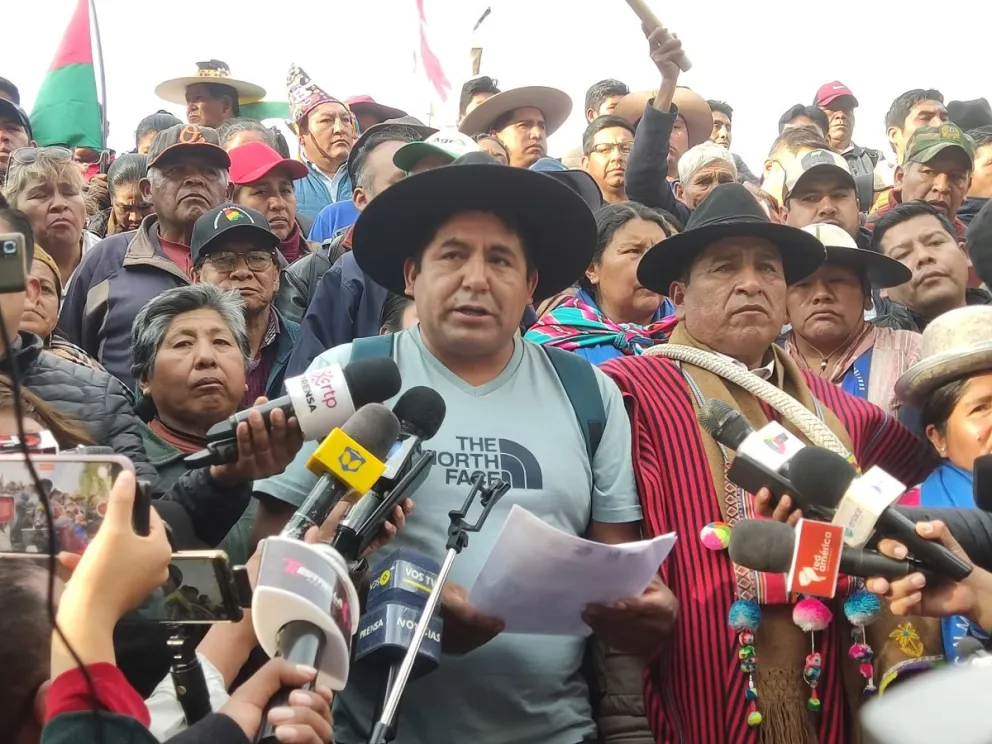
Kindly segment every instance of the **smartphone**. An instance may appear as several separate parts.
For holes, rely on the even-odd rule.
[[[135,471],[128,457],[113,455],[32,455],[31,461],[51,504],[55,533],[55,551],[81,554],[98,531],[104,519],[112,485],[122,470]],[[13,553],[47,554],[51,547],[44,505],[39,496],[22,454],[0,455],[0,552]],[[136,508],[149,508],[147,499],[135,499]],[[140,514],[135,523],[141,524]]]
[[[109,172],[109,168],[111,164],[112,151],[105,149],[100,152],[98,163],[98,174],[106,174]]]
[[[20,292],[24,291],[26,287],[25,243],[24,236],[19,233],[0,233],[0,294]]]
[[[187,551],[175,553],[169,567],[169,579],[165,585],[155,590],[137,611],[125,617],[126,620],[173,624],[210,624],[222,622],[238,622],[243,618],[242,603],[238,588],[239,584],[226,553],[219,550]]]

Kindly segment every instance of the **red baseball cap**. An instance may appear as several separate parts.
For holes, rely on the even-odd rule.
[[[229,172],[231,182],[237,185],[243,185],[253,183],[263,178],[275,168],[284,167],[289,173],[293,181],[308,176],[308,169],[303,163],[296,160],[282,158],[280,154],[270,147],[262,142],[254,141],[234,148],[228,152],[231,163]]]
[[[852,91],[845,85],[839,81],[832,81],[821,86],[816,94],[815,105],[818,107],[823,107],[842,97],[851,97],[856,108],[859,104]]]

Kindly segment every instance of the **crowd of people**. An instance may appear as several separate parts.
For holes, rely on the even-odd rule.
[[[974,462],[992,451],[992,109],[984,99],[947,103],[938,89],[913,89],[895,97],[883,123],[891,154],[856,145],[858,98],[837,80],[810,90],[780,118],[764,163],[753,171],[734,151],[734,109],[680,84],[682,41],[659,28],[647,34],[646,62],[659,72],[658,88],[636,92],[617,79],[595,83],[583,103],[588,127],[574,150],[551,154],[547,140],[574,111],[567,94],[541,85],[505,90],[489,75],[463,84],[457,125],[439,130],[367,96],[337,97],[292,64],[286,89],[298,153],[278,130],[239,114],[266,94],[215,59],[155,89],[163,99],[186,105],[186,122],[160,110],[137,125],[133,152],[98,158],[71,143],[37,143],[15,85],[0,77],[0,232],[24,236],[26,289],[0,295],[0,437],[47,430],[63,448],[100,445],[132,460],[137,478],[151,483],[156,511],[150,536],[137,536],[128,521],[135,476],[119,477],[102,528],[81,558],[64,555],[56,634],[46,611],[46,568],[0,556],[0,720],[17,742],[95,741],[82,711],[100,710],[103,741],[249,741],[257,734],[268,698],[281,687],[298,688],[287,706],[266,713],[280,742],[365,742],[383,683],[379,671],[356,664],[340,693],[310,686],[316,673],[276,660],[262,666],[250,618],[206,631],[198,646],[217,714],[186,730],[168,670],[171,658],[162,629],[115,623],[163,581],[171,550],[161,518],[190,525],[183,548],[220,547],[255,580],[258,545],[281,530],[318,481],[307,464],[318,443],[304,441],[296,418],[254,411],[237,428],[238,461],[190,470],[184,458],[205,448],[210,427],[282,395],[285,379],[375,353],[367,339],[385,336],[406,388],[427,385],[443,397],[448,414],[432,442],[438,461],[411,501],[397,508],[378,543],[443,557],[449,519],[479,473],[512,487],[455,566],[442,594],[444,661],[409,687],[399,716],[399,742],[835,744],[858,741],[858,711],[870,696],[957,658],[959,641],[992,633],[992,577],[979,568],[955,591],[922,579],[851,581],[846,595],[822,605],[829,622],[816,630],[815,653],[781,578],[735,565],[714,535],[747,518],[794,521],[802,514],[787,495],[773,509],[767,490],[748,494],[727,475],[735,455],[702,429],[696,418],[707,400],[724,401],[757,429],[775,420],[806,439],[777,409],[728,378],[750,372],[795,400],[866,470],[876,465],[913,489],[904,503],[974,508]],[[466,598],[515,504],[567,534],[614,545],[675,531],[678,545],[642,595],[583,612],[592,637],[505,634],[503,621],[474,609]],[[667,344],[697,350],[731,373],[657,355]],[[937,523],[919,533],[961,550]],[[858,614],[870,591],[883,597],[879,610]],[[883,551],[902,558],[906,549],[886,541]]]

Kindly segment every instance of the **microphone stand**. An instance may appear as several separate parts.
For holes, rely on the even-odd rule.
[[[479,474],[474,480],[472,489],[461,509],[449,512],[450,523],[445,557],[415,630],[411,644],[393,678],[379,719],[374,725],[367,740],[367,744],[385,744],[393,738],[395,720],[401,699],[411,674],[422,642],[427,632],[430,621],[440,603],[443,588],[456,556],[469,544],[469,533],[480,531],[494,506],[510,488],[510,484],[500,480],[486,488],[482,487],[483,476]],[[482,513],[474,524],[467,523],[465,517],[477,495],[483,507]]]
[[[177,698],[183,710],[187,726],[191,727],[213,712],[204,674],[194,646],[185,630],[182,626],[173,626],[173,634],[167,641],[168,648],[172,651],[173,660],[170,672],[175,687]]]

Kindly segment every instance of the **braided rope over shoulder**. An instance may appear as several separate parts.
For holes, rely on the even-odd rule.
[[[658,356],[691,364],[713,373],[739,386],[769,404],[802,432],[813,444],[829,450],[850,461],[851,454],[839,439],[818,417],[789,395],[761,378],[711,353],[684,345],[658,344],[645,351],[645,355]]]

